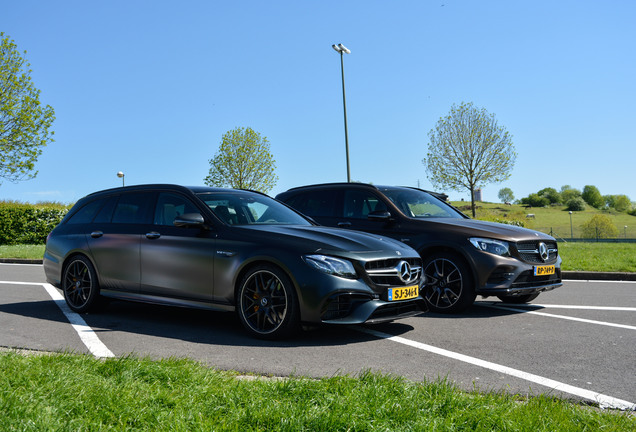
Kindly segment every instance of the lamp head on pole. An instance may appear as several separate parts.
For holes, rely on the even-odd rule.
[[[335,51],[341,54],[346,53],[346,54],[350,54],[352,52],[342,44],[333,44],[332,47]]]

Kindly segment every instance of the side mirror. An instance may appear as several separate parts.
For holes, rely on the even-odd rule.
[[[370,212],[367,216],[369,220],[378,221],[389,221],[391,218],[391,213],[388,211],[384,210],[380,210],[378,211],[374,211]]]
[[[178,216],[174,219],[173,224],[178,227],[196,227],[205,228],[205,221],[202,215],[198,213],[185,213],[185,214]]]

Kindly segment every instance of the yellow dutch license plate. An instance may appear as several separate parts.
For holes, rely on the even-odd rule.
[[[555,266],[553,265],[550,265],[546,266],[535,266],[534,269],[534,275],[536,276],[540,276],[551,275],[555,273]]]
[[[394,301],[405,300],[415,298],[419,295],[419,288],[418,285],[403,287],[393,288],[388,288],[388,301]]]

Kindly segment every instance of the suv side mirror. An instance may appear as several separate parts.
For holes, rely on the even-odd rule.
[[[205,227],[205,223],[204,219],[202,215],[198,213],[185,213],[185,214],[178,216],[174,219],[173,224],[178,227],[198,227],[203,228]]]
[[[379,211],[374,211],[370,212],[367,216],[369,220],[380,221],[389,221],[391,218],[391,214],[389,211],[383,210],[377,210]]]

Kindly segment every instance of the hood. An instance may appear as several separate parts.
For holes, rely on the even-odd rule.
[[[481,237],[492,238],[507,241],[513,241],[534,240],[538,239],[547,240],[554,240],[554,238],[544,233],[529,229],[501,223],[489,222],[472,219],[455,219],[435,218],[437,219],[426,219],[440,225],[445,225],[448,230],[454,231],[458,234],[464,234],[468,237]]]
[[[290,246],[294,244],[305,253],[311,253],[336,254],[341,256],[360,255],[370,258],[413,257],[420,257],[415,250],[403,243],[387,237],[345,229],[317,226],[275,225],[247,225],[239,228],[253,231],[255,235],[260,234],[264,237],[263,240],[274,241],[281,247],[285,241]]]

